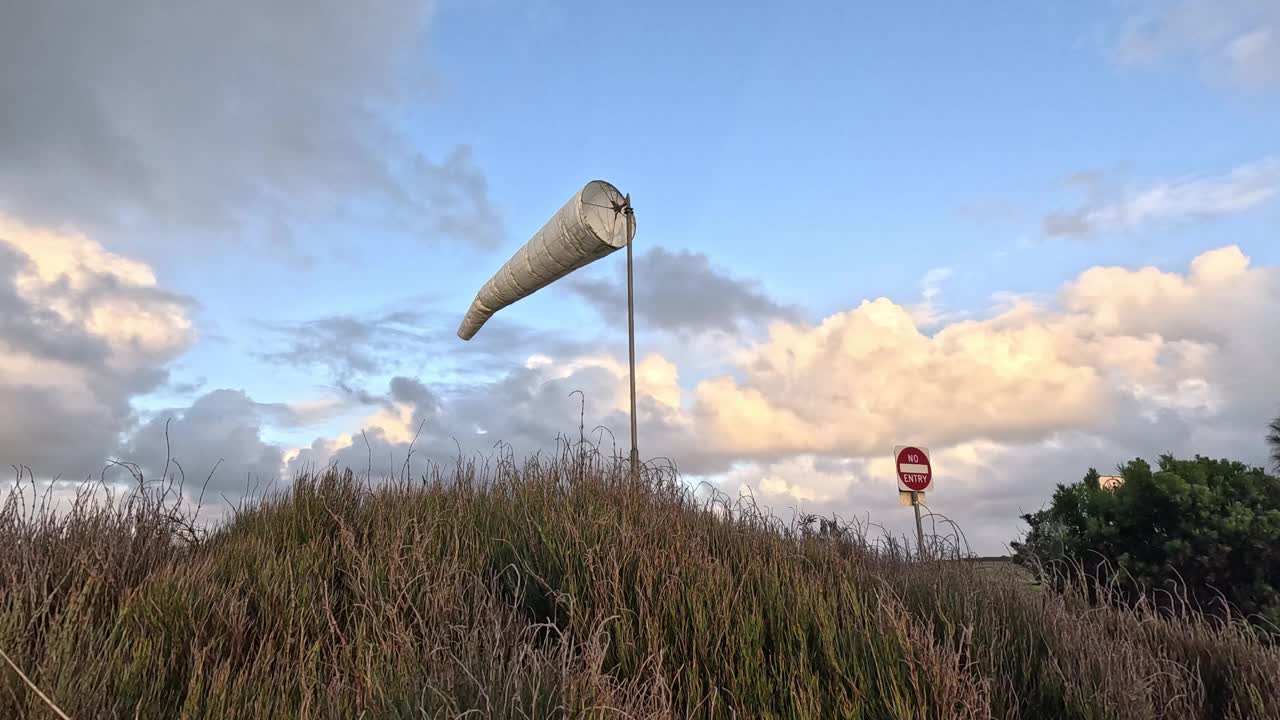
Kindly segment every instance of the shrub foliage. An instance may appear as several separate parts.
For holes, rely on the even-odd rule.
[[[1022,517],[1030,525],[1023,541],[1013,543],[1016,558],[1039,569],[1045,576],[1060,583],[1083,578],[1095,586],[1102,584],[1128,603],[1147,602],[1163,607],[1183,605],[1216,615],[1243,614],[1264,630],[1280,628],[1280,479],[1239,462],[1201,457],[1183,461],[1165,454],[1154,469],[1142,459],[1134,459],[1120,468],[1121,484],[1108,488],[1099,483],[1099,473],[1091,469],[1079,483],[1058,486],[1048,508]]]

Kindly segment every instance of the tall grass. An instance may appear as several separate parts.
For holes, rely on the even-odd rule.
[[[1071,593],[1041,592],[959,561],[909,562],[898,549],[870,543],[850,526],[784,522],[744,502],[685,488],[671,471],[649,466],[641,483],[631,483],[626,463],[579,447],[519,464],[509,455],[490,467],[463,462],[421,480],[376,483],[334,469],[308,476],[243,508],[227,524],[205,532],[194,526],[171,482],[146,484],[108,504],[85,493],[68,513],[24,504],[12,493],[0,516],[0,647],[29,680],[0,664],[0,718],[59,718],[53,704],[71,718],[552,718],[1280,718],[1280,650],[1235,624],[1088,603]]]

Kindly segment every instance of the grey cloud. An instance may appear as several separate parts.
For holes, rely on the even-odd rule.
[[[89,334],[81,327],[66,321],[51,309],[19,296],[16,284],[17,275],[31,267],[29,259],[0,236],[0,311],[0,338],[8,341],[15,346],[51,359],[79,365],[93,365],[105,362],[108,350],[103,338]],[[197,303],[192,297],[158,288],[123,283],[119,277],[108,273],[77,270],[74,288],[66,275],[42,288],[41,292],[46,295],[54,295],[78,317],[90,317],[95,306],[105,302],[131,302],[141,306],[170,305],[193,309]]]
[[[968,203],[957,208],[956,213],[960,218],[973,223],[982,225],[997,224],[1004,224],[1018,221],[1023,219],[1027,211],[1024,207],[1009,201],[986,200]]]
[[[418,413],[434,415],[439,411],[440,400],[426,385],[416,379],[397,376],[390,382],[390,396],[393,401],[412,405]]]
[[[38,373],[58,374],[47,383],[36,377],[0,377],[0,463],[26,465],[42,476],[60,475],[80,480],[101,470],[120,433],[132,423],[131,397],[160,387],[168,378],[163,366],[169,357],[156,357],[142,364],[111,362],[111,350],[103,339],[17,292],[16,279],[28,266],[28,259],[0,239],[0,365],[15,362],[33,362]],[[59,298],[82,310],[87,307],[87,298],[155,299],[182,304],[179,297],[142,288],[124,287],[102,275],[82,277],[75,292],[59,293]],[[58,292],[57,283],[45,291]]]
[[[423,471],[428,461],[448,465],[462,452],[464,457],[492,456],[499,442],[519,459],[555,448],[557,436],[577,441],[580,426],[590,442],[600,442],[602,451],[611,452],[615,447],[624,454],[629,450],[629,419],[627,414],[602,405],[617,393],[618,379],[600,367],[584,367],[564,377],[555,377],[538,368],[518,367],[494,381],[443,392],[408,377],[395,377],[383,404],[402,403],[411,408],[410,432],[418,432],[408,470],[411,476]],[[373,477],[398,476],[405,471],[411,443],[391,440],[377,427],[354,431],[354,445],[333,450],[322,437],[289,463],[290,473],[333,464],[362,472],[372,469]],[[676,461],[682,469],[692,472],[709,472],[727,468],[727,459],[703,451],[691,434],[679,428],[669,409],[642,395],[638,403],[641,455],[647,458],[666,457]]]
[[[1051,212],[1045,215],[1041,223],[1041,229],[1044,235],[1052,237],[1087,238],[1095,233],[1095,226],[1088,218],[1090,211],[1087,207],[1068,212]]]
[[[58,314],[47,308],[38,306],[19,295],[17,289],[17,275],[29,267],[29,261],[25,255],[4,244],[0,237],[0,338],[11,347],[23,349],[43,358],[75,364],[94,364],[105,359],[108,351],[104,341],[63,320]]]
[[[587,366],[563,378],[550,377],[540,369],[517,368],[497,382],[450,399],[445,422],[461,434],[478,427],[484,430],[483,435],[473,432],[470,436],[473,443],[484,441],[491,445],[499,440],[514,446],[518,456],[549,447],[560,433],[576,437],[581,416],[586,434],[601,425],[615,434],[619,447],[629,448],[629,417],[624,413],[601,406],[615,396],[619,380],[604,368]],[[645,454],[650,455],[658,450],[658,437],[650,433],[660,432],[664,421],[661,409],[647,397],[638,399],[638,417],[645,429],[641,442],[646,444]],[[606,446],[611,445],[608,434],[595,436],[604,438]]]
[[[345,399],[363,405],[376,405],[385,404],[386,400],[384,396],[375,393],[361,387],[355,386],[343,380],[338,380],[335,385]]]
[[[532,351],[553,356],[575,354],[585,346],[560,334],[528,328],[500,317],[490,320],[483,335],[466,344],[457,339],[456,329],[461,313],[445,313],[431,308],[404,308],[325,316],[301,323],[263,325],[267,350],[258,355],[267,362],[293,368],[316,368],[326,371],[343,393],[370,405],[375,399],[359,386],[362,378],[394,372],[431,370],[434,376],[448,378],[447,382],[468,383],[470,377],[487,377],[506,372],[522,363]],[[406,300],[402,305],[422,304]]]
[[[116,275],[76,265],[56,280],[36,281],[32,260],[20,248],[26,240],[0,238],[0,366],[14,372],[0,377],[0,459],[6,464],[25,464],[39,477],[61,476],[73,480],[99,475],[113,457],[135,462],[152,478],[163,473],[166,450],[165,424],[170,418],[173,455],[187,471],[206,475],[220,459],[226,459],[222,477],[243,472],[275,478],[283,461],[281,451],[260,440],[259,430],[263,425],[292,426],[300,421],[288,406],[254,403],[241,393],[220,390],[203,396],[188,408],[165,411],[140,425],[131,401],[151,391],[194,392],[199,384],[169,382],[167,364],[187,346],[184,315],[193,305],[186,297],[144,285],[134,285]],[[117,338],[98,334],[81,320],[109,307],[136,307],[137,319],[152,339],[146,343],[120,343]],[[86,240],[77,250],[91,256],[94,245]],[[214,488],[228,488],[240,484],[216,479]],[[29,282],[18,292],[18,277]]]
[[[169,392],[180,395],[192,395],[197,393],[207,385],[209,379],[202,377],[181,381],[171,379],[165,389]]]
[[[154,414],[150,420],[134,431],[118,451],[119,459],[139,465],[148,477],[159,477],[164,471],[167,457],[176,460],[186,477],[188,491],[204,482],[212,474],[208,487],[209,497],[215,500],[221,493],[235,498],[248,487],[261,487],[278,479],[284,465],[282,448],[262,440],[262,429],[266,424],[288,425],[295,421],[294,413],[284,405],[256,403],[242,391],[219,389],[200,397],[190,407],[169,409]]]
[[[636,314],[639,321],[659,329],[682,333],[714,330],[735,333],[747,325],[775,318],[795,317],[795,311],[774,301],[756,282],[734,278],[715,268],[706,254],[687,251],[670,251],[658,246],[635,257]],[[625,318],[626,298],[625,276],[608,280],[580,273],[568,279],[568,287],[589,302],[607,319]]]
[[[77,407],[47,389],[33,386],[0,386],[0,401],[5,409],[0,415],[0,460],[5,466],[24,465],[41,477],[58,476],[83,479],[99,472],[114,445],[116,433],[128,423],[131,414],[124,397],[110,397],[105,404],[91,407]]]
[[[259,354],[260,358],[269,362],[296,367],[321,367],[340,379],[382,372],[399,360],[398,353],[411,346],[428,344],[433,338],[419,327],[427,321],[425,315],[404,311],[366,315],[344,314],[326,316],[295,324],[265,325],[270,338],[284,347]]]
[[[1074,171],[1062,179],[1062,184],[1069,187],[1079,187],[1092,196],[1098,195],[1106,179],[1106,175],[1103,171],[1094,169]]]
[[[0,29],[0,209],[42,225],[68,221],[96,229],[121,227],[139,219],[206,232],[210,243],[257,236],[261,247],[295,248],[289,223],[325,213],[344,219],[385,207],[384,220],[426,239],[449,237],[488,248],[497,243],[502,228],[471,150],[459,146],[439,161],[426,158],[383,118],[403,102],[425,96],[432,88],[420,66],[430,12],[426,1],[404,0],[369,5],[338,2],[230,2],[176,5],[158,0],[117,4],[50,0],[7,5]]]

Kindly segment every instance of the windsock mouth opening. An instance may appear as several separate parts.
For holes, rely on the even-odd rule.
[[[595,180],[588,183],[579,194],[581,217],[583,221],[600,240],[613,248],[620,249],[624,247],[633,239],[636,227],[634,214],[628,198],[609,182],[601,180]]]

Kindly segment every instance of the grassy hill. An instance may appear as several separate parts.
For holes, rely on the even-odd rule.
[[[1280,652],[1240,625],[1085,605],[1079,597],[1029,589],[1024,579],[964,562],[909,562],[837,527],[820,533],[720,499],[701,499],[666,473],[651,470],[637,486],[614,458],[568,453],[518,466],[508,458],[490,470],[467,464],[423,482],[366,483],[348,473],[324,472],[242,510],[231,523],[206,533],[192,527],[167,486],[150,486],[110,506],[87,501],[60,515],[11,501],[0,514],[0,647],[10,661],[0,661],[1,717],[72,718],[686,718],[1280,718]]]

